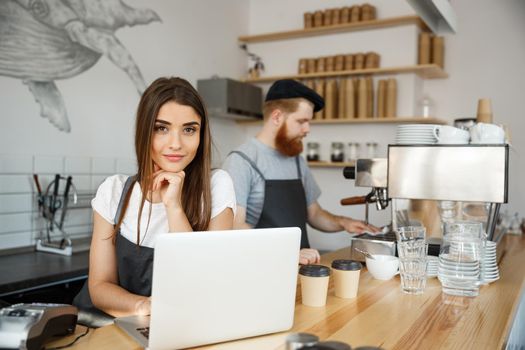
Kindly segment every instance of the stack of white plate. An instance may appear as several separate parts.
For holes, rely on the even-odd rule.
[[[438,125],[428,124],[409,124],[405,125],[401,125],[397,126],[396,137],[396,144],[434,144],[438,142],[434,134],[434,131]]]
[[[491,283],[499,279],[499,270],[497,265],[496,256],[496,243],[491,241],[485,241],[484,244],[484,255],[481,261],[481,279],[483,284]]]
[[[430,278],[437,277],[438,273],[439,261],[438,257],[434,256],[427,256],[427,277]]]
[[[480,278],[480,264],[479,260],[473,260],[468,257],[455,253],[448,253],[444,254],[442,253],[439,257],[438,277],[442,284],[462,289],[468,289],[468,284],[472,288],[479,284]]]

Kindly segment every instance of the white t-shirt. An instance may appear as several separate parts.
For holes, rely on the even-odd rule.
[[[92,208],[107,221],[114,226],[114,219],[122,192],[125,183],[128,177],[127,175],[113,175],[105,180],[99,187],[95,197],[92,201]],[[154,247],[158,234],[169,232],[166,210],[163,203],[153,203],[146,201],[144,205],[141,220],[141,236],[140,240],[142,246]],[[236,199],[232,180],[226,171],[218,169],[212,171],[211,182],[211,197],[212,203],[211,218],[213,218],[222,212],[227,208],[231,208],[236,213]],[[138,213],[142,194],[139,183],[135,183],[132,192],[127,210],[120,229],[121,234],[130,241],[135,243],[137,240],[137,225]],[[146,233],[150,208],[151,208],[151,216],[148,229]]]

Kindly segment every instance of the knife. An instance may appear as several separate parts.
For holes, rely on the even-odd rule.
[[[58,200],[58,194],[60,178],[60,174],[56,174],[55,177],[54,184],[53,195],[51,199],[50,209],[51,213],[50,218],[50,230],[53,231],[53,229],[54,219],[56,211],[60,205],[60,203]]]
[[[67,210],[69,193],[72,182],[72,176],[68,176],[67,178],[66,185],[63,196],[62,207],[61,217],[59,225],[60,230],[64,231],[63,230],[63,226],[66,215]]]
[[[37,174],[33,174],[33,178],[37,189],[38,197],[38,202],[39,210],[42,210],[45,216],[45,214],[43,210],[44,200],[41,187],[39,181],[38,175]]]

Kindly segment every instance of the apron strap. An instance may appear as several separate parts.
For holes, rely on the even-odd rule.
[[[114,218],[115,226],[117,222],[122,210],[124,199],[131,186],[134,182],[136,178],[136,175],[132,176],[129,176],[126,181],[124,185],[122,193],[120,198],[119,201],[118,207]]]
[[[238,151],[233,151],[228,154],[228,155],[235,154],[233,153],[237,154],[246,160],[252,167],[261,177],[264,180],[266,180],[264,176],[257,166],[256,165],[245,153]]]
[[[296,156],[295,161],[296,159],[296,164],[299,181],[300,179],[302,182],[302,176],[300,167],[299,156]]]

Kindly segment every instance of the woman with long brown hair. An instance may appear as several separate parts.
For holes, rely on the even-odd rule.
[[[137,111],[135,134],[135,146],[138,168],[136,176],[115,175],[106,179],[100,186],[92,203],[94,211],[94,226],[91,246],[88,283],[74,301],[82,310],[101,311],[112,316],[150,314],[150,304],[153,252],[156,238],[160,233],[232,229],[235,206],[235,196],[231,179],[224,170],[211,170],[211,139],[208,120],[204,105],[196,90],[186,80],[179,78],[159,78],[148,87],[142,96]]]

